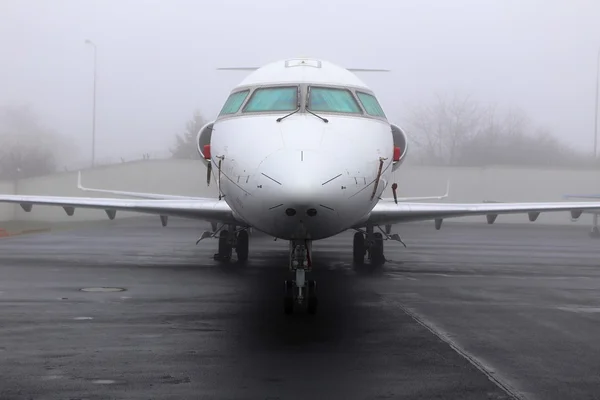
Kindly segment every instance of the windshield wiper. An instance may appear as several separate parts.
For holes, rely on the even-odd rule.
[[[276,122],[280,122],[284,119],[296,113],[300,110],[301,106],[300,93],[300,88],[298,85],[297,89],[296,108],[296,109],[288,114],[283,116],[276,119]]]
[[[313,112],[309,109],[309,102],[311,91],[309,86],[307,93],[305,104],[305,111],[315,116],[320,119],[324,122],[326,123],[330,122],[325,118]]]
[[[329,122],[328,119],[325,118],[311,111],[307,108],[306,111],[311,114],[322,120],[323,122],[327,123]]]
[[[296,109],[290,113],[281,117],[277,118],[276,121],[276,122],[280,122],[284,119],[296,113],[300,110],[300,105],[298,105]]]

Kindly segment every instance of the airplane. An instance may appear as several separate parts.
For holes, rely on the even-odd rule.
[[[590,236],[596,238],[600,238],[600,228],[598,225],[598,218],[600,213],[600,209],[593,210],[587,210],[583,213],[591,214],[593,215],[592,228],[590,232]],[[563,197],[566,199],[571,199],[575,198],[580,199],[591,199],[600,200],[600,194],[585,194],[581,195],[564,195]],[[572,218],[573,222],[577,221],[579,218]]]
[[[249,258],[249,231],[256,230],[289,243],[289,268],[293,278],[284,282],[283,311],[289,315],[297,308],[304,308],[311,314],[316,313],[318,304],[316,281],[306,279],[314,265],[313,242],[350,230],[354,231],[352,257],[354,263],[361,264],[367,259],[373,266],[385,263],[384,240],[402,241],[399,235],[390,233],[392,225],[406,222],[432,220],[438,230],[445,218],[485,215],[489,224],[493,224],[499,214],[526,213],[533,222],[543,212],[569,211],[575,219],[585,210],[600,209],[600,202],[457,203],[417,202],[423,198],[397,198],[393,173],[407,160],[408,138],[404,130],[388,119],[374,92],[356,74],[367,69],[344,68],[325,60],[309,58],[293,58],[273,62],[260,67],[238,69],[251,71],[229,94],[218,116],[199,130],[196,145],[200,158],[207,169],[207,185],[213,180],[218,187],[218,199],[118,191],[104,191],[135,198],[68,197],[37,195],[0,195],[0,203],[17,203],[28,213],[34,205],[61,206],[69,216],[78,208],[104,209],[109,219],[114,219],[117,211],[130,211],[158,215],[164,227],[170,216],[209,221],[212,229],[203,233],[199,240],[218,237],[218,251],[214,258],[224,263],[231,260],[234,248],[240,263]],[[391,184],[394,198],[382,198],[383,191]]]

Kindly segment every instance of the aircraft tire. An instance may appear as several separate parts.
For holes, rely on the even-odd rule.
[[[292,281],[285,281],[284,302],[284,312],[287,316],[288,315],[292,314],[294,310],[293,283]]]
[[[360,232],[355,232],[353,240],[353,259],[354,263],[359,264],[363,264],[366,251],[365,240],[364,235]]]
[[[377,265],[381,265],[385,263],[384,249],[384,245],[383,238],[382,234],[378,232],[379,233],[374,233],[374,242],[371,248],[371,260],[372,264]]]
[[[313,280],[306,282],[308,283],[307,288],[307,312],[312,315],[316,314],[318,305],[318,299],[316,291],[316,282]]]
[[[284,312],[286,315],[290,315],[293,313],[294,309],[294,301],[292,297],[290,297],[286,296],[284,299]]]
[[[236,252],[238,260],[239,261],[243,262],[247,261],[249,253],[249,235],[247,231],[243,230],[238,233],[237,238]]]
[[[215,258],[221,261],[226,261],[230,259],[232,252],[232,248],[228,241],[228,230],[222,230],[219,235],[218,248],[218,253]]]

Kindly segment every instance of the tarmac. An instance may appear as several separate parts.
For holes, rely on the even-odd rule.
[[[581,223],[570,226],[447,223],[437,232],[431,224],[410,224],[394,227],[409,247],[390,241],[385,242],[387,262],[383,267],[354,266],[351,254],[351,231],[314,244],[315,278],[319,286],[319,311],[314,317],[301,310],[287,317],[283,312],[283,280],[291,276],[287,268],[287,243],[258,234],[251,236],[249,263],[217,263],[212,257],[217,245],[216,239],[194,243],[206,225],[195,221],[170,219],[168,227],[162,228],[158,217],[122,220],[0,239],[0,399],[496,399],[600,399],[600,240],[588,236],[589,227]]]

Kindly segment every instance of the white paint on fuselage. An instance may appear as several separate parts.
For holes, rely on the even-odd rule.
[[[238,216],[257,229],[275,237],[286,239],[322,239],[351,228],[371,211],[388,182],[392,171],[393,139],[389,123],[383,120],[346,115],[318,113],[328,119],[328,123],[309,113],[297,113],[277,122],[277,118],[287,113],[276,114],[246,115],[220,119],[215,122],[211,140],[211,151],[214,165],[222,157],[221,191],[225,200]],[[342,71],[331,85],[339,85],[345,82],[354,87],[361,84],[353,74],[341,68],[329,65],[325,70],[309,67],[294,67],[285,72],[295,71],[295,77],[286,77],[287,81],[297,84],[327,83],[334,72]],[[374,183],[378,174],[380,159],[384,159],[383,169],[375,196],[372,198]],[[260,85],[267,85],[265,72],[258,69],[255,73],[263,80]],[[285,79],[275,73],[274,84]],[[285,212],[292,208],[297,212],[292,217]],[[241,85],[251,84],[254,80],[247,78]],[[311,216],[306,213],[311,209],[316,210],[316,215]],[[314,76],[320,72],[326,75],[318,79]]]
[[[300,83],[320,84],[342,86],[346,86],[368,88],[368,86],[353,73],[339,66],[324,60],[303,59],[292,59],[287,60],[272,62],[260,68],[247,76],[238,86],[245,86],[268,85],[287,83],[295,84]],[[285,67],[287,63],[290,67]],[[307,62],[302,64],[303,60]]]

